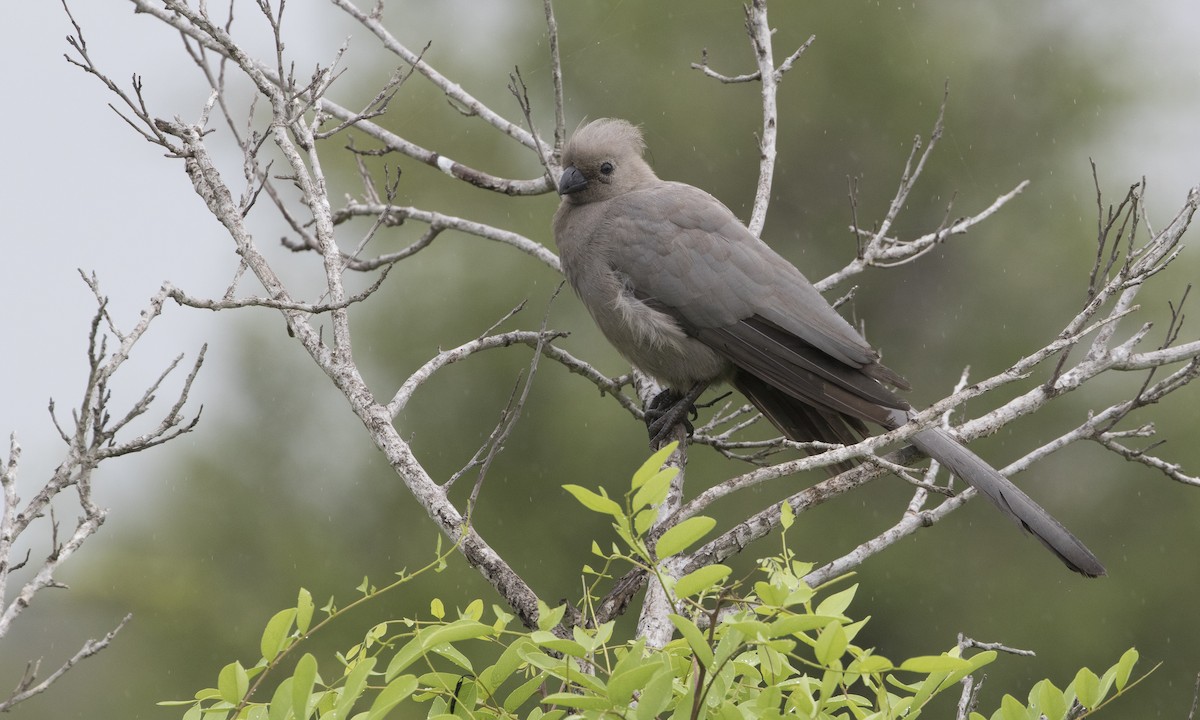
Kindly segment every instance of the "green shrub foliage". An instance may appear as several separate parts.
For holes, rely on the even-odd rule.
[[[593,550],[605,563],[601,571],[585,568],[585,577],[604,578],[613,567],[628,563],[648,569],[673,600],[675,637],[662,648],[648,647],[645,638],[618,640],[616,622],[587,622],[591,597],[582,598],[582,622],[566,626],[567,606],[541,607],[537,629],[523,629],[505,609],[473,598],[449,613],[443,600],[432,601],[428,618],[401,618],[371,626],[360,642],[333,657],[319,658],[303,650],[307,639],[350,609],[443,567],[446,555],[380,589],[365,580],[354,603],[340,609],[331,601],[318,611],[309,592],[301,590],[296,605],[275,613],[266,624],[260,640],[261,657],[250,667],[234,661],[220,670],[215,687],[202,689],[191,700],[162,703],[186,707],[183,720],[242,718],[249,720],[380,720],[387,717],[560,719],[581,718],[758,720],[772,718],[853,719],[918,718],[936,695],[949,693],[969,703],[972,675],[998,658],[995,650],[966,653],[957,647],[899,660],[855,642],[867,621],[849,611],[858,587],[843,579],[814,589],[802,580],[812,567],[794,558],[785,544],[791,509],[783,506],[783,546],[780,554],[763,559],[750,577],[733,579],[727,566],[710,565],[676,580],[655,571],[655,560],[685,551],[714,527],[710,518],[693,517],[656,537],[652,554],[647,536],[674,472],[659,469],[670,448],[648,459],[620,503],[600,491],[568,486],[586,508],[612,517],[617,540],[606,554],[594,541]],[[1023,700],[1007,694],[990,717],[971,710],[971,720],[1052,720],[1087,717],[1136,684],[1130,677],[1139,655],[1132,648],[1100,676],[1084,667],[1063,690],[1047,679],[1036,683]]]

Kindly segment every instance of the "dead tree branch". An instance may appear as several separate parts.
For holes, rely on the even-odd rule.
[[[183,356],[177,357],[123,413],[114,407],[110,384],[161,311],[167,295],[165,289],[154,296],[133,329],[122,332],[108,312],[108,299],[102,294],[96,277],[81,274],[98,301],[90,327],[87,348],[88,373],[83,395],[68,424],[59,423],[53,399],[48,407],[66,447],[63,460],[30,500],[22,502],[15,489],[21,462],[21,449],[15,433],[11,435],[8,459],[0,468],[0,487],[3,505],[0,509],[0,640],[6,637],[20,616],[47,589],[66,588],[56,577],[59,570],[98,532],[108,513],[93,500],[94,474],[101,464],[112,458],[137,453],[168,442],[196,428],[201,411],[188,419],[183,410],[206,353],[202,346],[175,399],[155,424],[130,437],[133,425],[150,411],[165,381],[179,365]],[[90,640],[48,676],[39,679],[40,661],[31,661],[9,697],[0,699],[0,713],[45,691],[79,662],[105,649],[129,620],[129,615],[100,640]],[[13,572],[29,566],[29,550],[20,560],[13,555],[19,541],[32,542],[27,534],[40,521],[51,537],[49,552],[28,578],[9,587]],[[62,540],[54,509],[57,499],[73,488],[81,513]],[[115,338],[115,347],[110,347],[110,338]]]

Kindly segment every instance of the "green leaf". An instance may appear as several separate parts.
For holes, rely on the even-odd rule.
[[[1116,666],[1115,680],[1118,691],[1123,690],[1128,681],[1134,666],[1140,657],[1137,649],[1131,648],[1122,655]]]
[[[460,619],[444,625],[434,626],[420,633],[422,648],[426,650],[445,644],[450,644],[464,640],[487,636],[493,633],[492,626],[466,619]]]
[[[1081,704],[1088,710],[1094,709],[1102,699],[1100,691],[1100,680],[1093,671],[1085,667],[1079,670],[1073,683],[1076,696]]]
[[[433,617],[439,620],[445,619],[445,610],[444,605],[440,598],[434,597],[430,602],[430,612]]]
[[[549,694],[540,701],[543,705],[557,705],[588,710],[604,710],[609,708],[613,705],[608,698],[591,695],[584,695],[572,692],[559,692]]]
[[[523,636],[507,646],[493,665],[485,669],[480,675],[480,681],[489,693],[493,693],[514,673],[521,663],[519,652],[520,647],[530,642]]]
[[[458,720],[462,720],[462,718],[471,718],[477,705],[479,689],[477,683],[468,678],[460,676],[457,682],[455,694],[458,700],[455,716]]]
[[[612,667],[611,675],[615,675],[623,671],[640,665],[649,661],[645,656],[646,637],[639,637],[635,639],[620,652],[617,653],[618,657],[616,664]]]
[[[871,674],[889,671],[893,669],[893,665],[891,661],[885,657],[874,655],[867,655],[855,659],[847,668],[847,672],[852,672],[866,674]]]
[[[247,692],[249,684],[248,677],[244,668],[240,663],[235,661],[223,667],[218,676],[218,688],[221,698],[233,705],[237,705]]]
[[[641,487],[652,477],[659,472],[663,464],[678,445],[677,441],[669,444],[651,455],[635,473],[632,478],[631,489],[636,490]]]
[[[601,624],[594,629],[593,648],[606,644],[612,637],[615,626],[615,621],[608,621]]]
[[[720,638],[714,650],[714,662],[715,666],[721,666],[731,659],[735,654],[741,651],[741,646],[745,638],[744,634],[739,631],[735,628],[727,628]]]
[[[578,485],[567,484],[562,487],[570,493],[585,507],[595,512],[612,516],[619,519],[624,517],[624,511],[618,503],[605,496]]]
[[[314,605],[311,593],[302,587],[298,594],[298,598],[296,608],[296,624],[300,634],[303,635],[307,633],[309,629],[314,610]]]
[[[644,507],[656,507],[661,504],[669,490],[671,481],[678,475],[679,468],[671,467],[663,469],[652,476],[635,492],[631,504],[631,508],[636,511]]]
[[[755,593],[762,604],[774,607],[781,607],[787,598],[788,592],[786,588],[771,584],[765,581],[758,581],[754,583]]]
[[[679,598],[687,598],[714,587],[728,576],[732,570],[726,565],[715,564],[717,565],[705,565],[701,568],[679,578],[674,591]]]
[[[583,688],[597,694],[605,694],[605,689],[602,681],[591,675],[583,673],[575,662],[568,659],[552,657],[531,644],[521,651],[521,658],[532,666],[569,683],[577,684]]]
[[[475,672],[472,664],[468,657],[462,652],[452,645],[439,645],[430,648],[429,652],[434,653],[449,660],[459,667],[463,669],[468,676],[474,676]]]
[[[390,681],[425,653],[425,649],[422,645],[421,631],[419,631],[392,656],[384,675],[385,681]]]
[[[945,681],[948,685],[957,683],[968,675],[973,673],[994,661],[998,656],[997,651],[991,650],[987,650],[976,654],[967,660],[968,666],[949,673],[947,675]]]
[[[409,674],[400,676],[391,681],[375,699],[366,715],[365,720],[378,720],[382,718],[397,705],[413,693],[418,687],[417,677]]]
[[[839,617],[843,615],[853,599],[858,588],[857,583],[841,591],[831,595],[820,603],[815,610],[813,614]]]
[[[538,606],[539,610],[537,623],[540,630],[550,630],[559,625],[566,612],[567,606],[565,602],[553,608],[551,608],[539,600]]]
[[[998,714],[1002,720],[1030,720],[1030,714],[1026,707],[1018,700],[1009,694],[1005,694],[1002,699],[1000,709]]]
[[[481,621],[484,609],[483,599],[477,598],[469,603],[462,613],[462,617],[477,621]]]
[[[966,668],[968,669],[972,667],[969,661],[944,654],[936,656],[921,656],[910,658],[902,662],[899,670],[928,674],[943,672],[950,673]]]
[[[633,527],[635,532],[638,537],[644,536],[653,525],[657,519],[657,508],[644,508],[633,513]],[[630,547],[636,547],[637,543],[633,537],[629,536],[627,532],[621,532],[622,528],[618,528],[618,533],[626,542]]]
[[[513,614],[501,608],[501,607],[493,603],[492,609],[497,618],[497,623],[502,626],[507,626],[514,618]]]
[[[976,654],[967,660],[971,663],[971,673],[995,661],[998,656],[998,652],[994,650],[988,650]]]
[[[853,642],[857,636],[858,632],[865,626],[869,619],[869,617],[858,621],[850,623],[844,625],[844,629],[847,635],[848,640]]]
[[[561,638],[551,632],[539,630],[530,634],[530,639],[538,645],[556,652],[573,657],[582,658],[587,655],[587,650],[580,644],[573,640]]]
[[[672,688],[673,674],[669,665],[660,668],[658,673],[647,683],[641,695],[635,714],[636,720],[652,720],[660,715],[670,702],[672,697]]]
[[[769,623],[766,636],[771,638],[802,633],[827,626],[831,622],[839,619],[830,616],[802,614],[781,617]]]
[[[823,629],[818,637],[815,648],[816,660],[822,665],[828,667],[833,666],[844,654],[849,642],[842,624],[836,620],[831,622]]]
[[[784,678],[784,657],[767,643],[757,645],[757,655],[759,659],[759,669],[765,683],[772,688],[777,688]]]
[[[347,718],[349,711],[364,691],[371,671],[377,661],[377,657],[368,657],[354,664],[347,676],[341,693],[336,703],[334,712],[339,719]]]
[[[289,608],[277,612],[268,622],[260,640],[260,649],[263,659],[269,662],[275,658],[282,650],[285,644],[294,619],[296,618],[297,612],[295,608]]]
[[[511,692],[505,699],[503,705],[503,709],[509,713],[514,713],[539,689],[546,679],[541,673],[535,675],[530,679]]]
[[[1065,717],[1068,710],[1068,705],[1064,693],[1060,690],[1048,679],[1043,679],[1036,684],[1030,693],[1031,703],[1036,703],[1040,713],[1050,720],[1060,720]]]
[[[677,596],[681,598],[692,596],[715,586],[727,577],[731,572],[731,568],[720,564],[715,564],[702,567],[680,578],[677,582],[674,589]]]
[[[769,629],[769,625],[761,621],[750,619],[745,620],[734,620],[727,623],[727,627],[735,628],[743,633],[747,636],[753,639],[758,639],[766,636]]]
[[[782,529],[786,531],[788,529],[793,525],[795,517],[794,510],[788,502],[785,501],[780,503],[780,522]]]
[[[702,632],[690,619],[676,614],[670,614],[669,619],[680,633],[691,649],[696,659],[703,667],[711,669],[713,664],[713,652]]]
[[[609,697],[614,705],[625,706],[632,700],[634,692],[642,689],[644,684],[657,672],[662,668],[661,664],[651,658],[638,658],[638,664],[631,663],[614,671],[609,680],[607,687]]]
[[[716,525],[716,519],[704,516],[697,516],[686,519],[665,531],[656,543],[655,550],[657,557],[661,560],[683,551],[709,532]]]
[[[288,717],[292,706],[290,700],[292,695],[291,691],[294,681],[292,677],[286,677],[279,685],[276,689],[271,699],[268,717],[271,720],[283,720]]]
[[[311,697],[317,673],[317,659],[310,653],[305,653],[298,662],[293,675],[291,703],[295,719],[302,720],[307,717],[308,703]]]
[[[376,644],[387,634],[389,629],[388,622],[384,621],[376,624],[364,634],[364,649],[373,647]]]
[[[923,707],[935,693],[940,691],[948,687],[945,681],[948,673],[940,672],[936,672],[926,676],[920,681],[913,686],[917,689],[913,694],[911,706],[918,708]]]

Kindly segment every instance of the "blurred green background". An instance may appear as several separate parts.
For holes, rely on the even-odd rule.
[[[1095,197],[1087,158],[1095,157],[1108,202],[1145,174],[1155,189],[1155,166],[1124,174],[1115,130],[1131,108],[1153,103],[1162,88],[1119,69],[1121,46],[1080,30],[1083,21],[1029,0],[1001,4],[941,0],[899,5],[868,2],[776,2],[771,9],[777,63],[814,33],[816,41],[783,82],[780,99],[779,163],[765,239],[815,280],[841,267],[854,253],[846,179],[858,178],[858,221],[867,226],[883,217],[915,135],[929,135],[947,82],[946,132],[896,229],[903,238],[937,228],[952,199],[954,216],[976,212],[1026,178],[1033,185],[997,216],[912,266],[860,275],[852,313],[892,367],[911,379],[917,406],[944,396],[968,364],[973,378],[987,377],[1048,340],[1080,308],[1095,247]],[[280,318],[264,310],[222,314],[222,335],[209,338],[228,371],[201,376],[207,403],[198,431],[161,451],[134,491],[104,497],[113,510],[103,531],[62,574],[72,591],[40,598],[0,656],[0,677],[16,677],[27,658],[45,656],[48,667],[131,612],[135,618],[106,653],[77,667],[50,692],[19,707],[19,718],[173,717],[177,711],[152,705],[212,685],[223,663],[256,657],[260,628],[304,586],[318,599],[349,599],[364,575],[381,585],[394,570],[422,565],[433,556],[435,529],[387,466],[329,383],[286,335]],[[1047,676],[1063,687],[1079,666],[1107,667],[1130,645],[1161,667],[1136,693],[1138,704],[1165,717],[1185,717],[1200,664],[1200,626],[1193,611],[1200,570],[1194,557],[1200,494],[1089,445],[1062,451],[1019,480],[1106,562],[1111,577],[1090,582],[1072,575],[986,504],[978,502],[860,567],[855,612],[873,616],[862,642],[896,658],[953,646],[958,633],[1037,651],[1036,659],[1002,658],[987,670],[983,709]],[[658,175],[702,186],[747,218],[757,172],[758,84],[723,86],[689,68],[706,47],[714,70],[737,75],[753,68],[739,4],[725,0],[686,3],[564,2],[557,7],[570,129],[584,117],[620,116],[642,124]],[[619,491],[647,453],[643,428],[585,381],[543,361],[522,420],[484,483],[475,523],[482,534],[546,600],[577,598],[591,538],[608,539],[605,525],[560,489],[567,482]],[[473,237],[446,232],[433,246],[394,269],[381,293],[352,312],[358,361],[375,390],[384,398],[436,350],[471,340],[523,299],[530,306],[504,327],[536,328],[560,278],[527,256]],[[447,75],[509,118],[520,116],[505,84],[514,65],[527,81],[543,137],[552,131],[547,40],[539,2],[412,2],[389,4],[384,20],[399,38]],[[434,478],[446,478],[464,464],[491,430],[530,352],[521,347],[476,356],[441,373],[421,390],[398,424]],[[498,176],[536,177],[537,162],[480,120],[461,116],[420,76],[403,85],[382,124],[418,143]],[[497,224],[552,246],[548,223],[558,198],[505,198],[454,183],[432,168],[392,157],[372,163],[403,169],[399,202]],[[820,563],[896,522],[910,494],[903,482],[890,478],[801,517],[791,538],[797,555]],[[347,34],[356,34],[333,98],[351,108],[370,99],[396,63],[331,8],[289,38],[289,47],[327,59]],[[1036,417],[977,444],[981,454],[1003,465],[1137,388],[1138,377],[1116,378],[1062,399]],[[457,557],[448,569],[350,617],[322,642],[344,648],[377,618],[426,612],[429,599],[498,601],[491,588]],[[1199,471],[1197,392],[1192,388],[1138,418],[1156,421],[1169,458]],[[572,331],[560,344],[614,375],[626,371],[573,297],[565,293],[550,307],[550,326]],[[1173,302],[1200,265],[1192,250],[1140,298],[1157,343]],[[271,245],[284,230],[261,201],[253,216],[261,241],[299,286],[314,288],[320,262]],[[740,495],[713,509],[725,521],[753,512],[813,477],[795,477]],[[691,455],[690,492],[746,469],[699,447]],[[336,199],[361,188],[339,137],[325,144]],[[375,239],[372,252],[398,250],[424,230],[413,222]],[[213,226],[206,251],[236,266],[229,241]],[[262,22],[246,8],[236,28],[262,41]],[[1183,198],[1152,196],[1160,227]],[[169,203],[199,204],[180,174]],[[740,566],[775,550],[774,538],[748,550]],[[365,225],[343,226],[344,247],[353,247]],[[140,33],[169,33],[154,21],[139,18]],[[96,47],[110,41],[99,26],[85,29]],[[115,123],[100,105],[76,111]],[[976,415],[1002,399],[999,395],[967,407]],[[190,110],[204,101],[202,92],[179,103]],[[102,467],[101,482],[122,472]]]

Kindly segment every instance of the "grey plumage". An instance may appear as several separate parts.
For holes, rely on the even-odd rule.
[[[682,393],[718,382],[729,382],[742,393],[791,440],[852,443],[867,434],[866,421],[891,429],[906,423],[912,409],[890,388],[909,389],[904,378],[881,364],[877,353],[828,303],[798,270],[756,237],[716,198],[690,185],[660,180],[642,157],[644,145],[639,129],[623,120],[600,119],[579,128],[565,147],[559,191],[563,199],[554,219],[554,233],[566,277],[606,337],[627,360],[669,388]],[[1021,527],[1032,533],[1073,570],[1089,576],[1103,575],[1104,567],[1082,543],[1019,489],[942,429],[933,428],[912,436],[913,444],[967,481]]]

